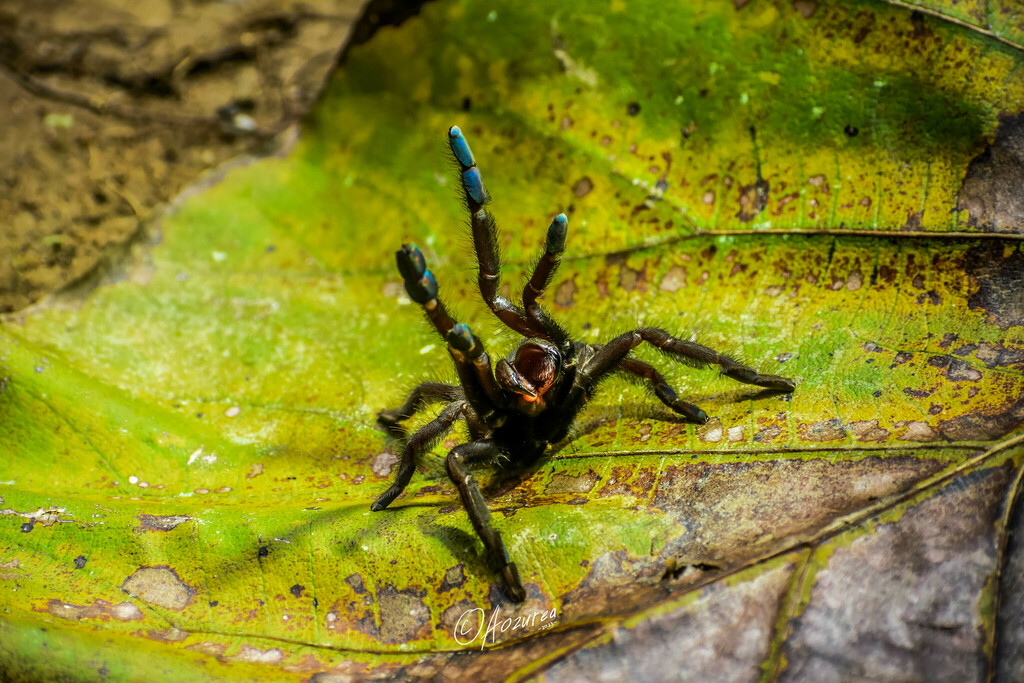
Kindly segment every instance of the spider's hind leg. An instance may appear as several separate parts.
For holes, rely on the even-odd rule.
[[[466,405],[462,400],[450,404],[433,420],[414,433],[405,446],[401,455],[395,478],[390,487],[374,501],[370,509],[375,512],[383,510],[405,490],[415,471],[417,457],[424,451],[428,449],[439,439],[445,435],[458,417],[462,414]]]
[[[463,392],[459,387],[437,382],[424,382],[414,388],[404,403],[396,409],[386,409],[379,412],[377,416],[378,423],[385,427],[390,434],[399,438],[404,437],[406,433],[399,423],[411,417],[428,404],[436,402],[451,402],[460,400],[464,398]]]
[[[455,446],[446,458],[446,467],[449,477],[459,490],[460,497],[475,530],[483,542],[488,559],[493,568],[501,574],[508,594],[513,602],[522,602],[525,598],[525,591],[522,585],[516,565],[511,560],[499,532],[490,525],[491,515],[478,483],[469,471],[468,467],[471,463],[496,458],[501,452],[496,443],[489,438]]]
[[[667,406],[675,412],[685,417],[688,421],[698,424],[706,424],[709,419],[706,413],[697,406],[679,399],[676,393],[668,384],[663,376],[652,366],[636,359],[628,358],[620,364],[619,369],[647,380],[650,387],[658,398]]]
[[[587,377],[596,379],[615,368],[632,350],[643,342],[650,344],[672,358],[691,367],[704,368],[712,364],[720,366],[722,374],[735,380],[775,391],[788,393],[794,391],[796,383],[791,379],[775,375],[763,374],[732,358],[700,344],[674,337],[666,331],[656,328],[641,328],[616,337],[607,344],[597,349],[588,367]]]

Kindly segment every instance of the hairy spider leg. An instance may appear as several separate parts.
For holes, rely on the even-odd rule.
[[[406,432],[397,424],[411,417],[417,412],[430,403],[443,402],[450,402],[464,399],[464,392],[460,387],[437,382],[424,382],[415,387],[401,406],[395,409],[386,409],[379,412],[377,416],[378,422],[383,425],[395,436],[404,437]]]
[[[676,393],[668,384],[663,375],[651,365],[633,358],[627,358],[621,362],[619,369],[647,380],[654,394],[668,407],[675,412],[682,415],[692,422],[699,424],[705,424],[709,419],[705,412],[697,406],[686,402],[679,399]]]
[[[459,445],[452,449],[446,458],[446,468],[451,481],[455,484],[475,530],[483,542],[488,558],[494,569],[501,573],[510,598],[516,602],[522,602],[525,598],[525,594],[516,565],[512,562],[499,532],[490,525],[491,515],[479,486],[467,467],[472,463],[498,457],[502,454],[497,444],[490,438]]]
[[[428,318],[440,335],[446,339],[448,334],[455,324],[443,303],[438,297],[438,284],[434,275],[427,269],[424,256],[419,248],[413,244],[403,244],[401,249],[396,252],[396,261],[399,272],[403,277],[406,291],[411,299],[422,306]]]
[[[486,422],[494,411],[506,407],[507,400],[505,394],[497,384],[490,360],[484,349],[483,343],[475,336],[467,325],[459,323],[449,333],[448,338],[449,352],[452,357],[468,399],[475,412]]]
[[[500,259],[495,219],[485,207],[489,199],[474,157],[462,132],[456,125],[449,128],[449,146],[460,168],[460,179],[464,192],[465,203],[470,215],[473,241],[478,263],[478,286],[484,302],[505,325],[525,337],[549,338],[548,330],[539,322],[527,316],[525,312],[497,293],[500,285]]]
[[[588,392],[604,375],[618,367],[631,350],[643,342],[647,342],[679,362],[698,368],[705,368],[712,364],[720,365],[722,374],[741,382],[783,392],[791,392],[796,388],[793,380],[779,376],[762,374],[728,356],[696,343],[679,339],[658,328],[641,328],[618,336],[605,345],[595,348],[593,356],[581,371],[579,383]]]
[[[560,213],[553,220],[548,229],[544,252],[538,260],[531,276],[524,287],[522,295],[523,306],[528,317],[541,325],[545,330],[549,339],[566,348],[570,341],[569,334],[543,312],[536,300],[550,284],[560,264],[561,256],[564,251],[568,224],[565,213]]]
[[[428,449],[448,432],[454,422],[463,412],[466,406],[465,402],[459,401],[447,405],[436,418],[414,433],[403,449],[394,481],[387,490],[378,497],[371,506],[371,511],[377,512],[383,510],[396,498],[403,492],[414,474],[418,455]]]
[[[438,297],[438,285],[435,277],[427,268],[423,254],[415,245],[405,244],[396,253],[397,267],[404,280],[406,290],[412,300],[421,304],[434,327],[448,343],[448,348],[459,374],[462,391],[470,405],[479,416],[486,421],[495,408],[504,404],[504,396],[497,385],[491,367],[489,358],[485,352],[483,346],[466,325],[456,323]]]
[[[560,258],[564,250],[567,231],[567,218],[564,213],[559,213],[549,227],[546,239],[545,250],[535,266],[532,276],[524,287],[522,297],[524,307],[528,315],[534,317],[534,313],[538,308],[536,301],[538,297],[550,283],[560,264]]]

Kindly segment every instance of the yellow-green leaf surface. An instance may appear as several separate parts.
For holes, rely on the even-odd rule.
[[[1011,35],[879,3],[438,2],[351,49],[289,152],[235,166],[189,192],[96,276],[5,322],[0,340],[0,674],[11,679],[201,680],[514,679],[538,676],[553,680],[792,679],[1018,680],[1024,673],[1024,525],[1019,508],[1024,410],[1024,311],[1019,160],[1024,102],[1022,53]],[[412,238],[422,247],[446,299],[498,355],[515,347],[480,303],[444,135],[455,122],[466,131],[494,200],[510,292],[521,286],[552,214],[569,213],[567,257],[544,303],[582,341],[599,343],[640,324],[658,324],[798,381],[792,396],[764,396],[710,372],[690,370],[642,348],[637,354],[665,369],[681,394],[713,416],[703,427],[673,422],[643,388],[611,378],[585,412],[572,439],[523,479],[485,475],[491,511],[528,588],[524,605],[506,601],[440,460],[466,433],[454,430],[389,510],[370,514],[369,505],[386,487],[400,447],[374,426],[374,416],[424,378],[452,377],[447,352],[404,293],[393,264],[393,249]]]

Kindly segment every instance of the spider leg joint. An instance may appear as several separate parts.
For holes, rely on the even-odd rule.
[[[452,328],[448,334],[447,341],[454,349],[467,354],[472,351],[476,343],[475,337],[469,327],[465,324],[459,323]]]

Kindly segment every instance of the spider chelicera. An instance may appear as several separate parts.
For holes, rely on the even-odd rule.
[[[448,346],[461,386],[426,381],[415,388],[400,408],[380,411],[378,421],[394,434],[405,434],[399,424],[431,402],[447,403],[436,417],[413,434],[404,446],[393,483],[371,506],[372,511],[383,511],[406,488],[416,468],[416,458],[443,437],[460,417],[466,420],[471,441],[454,447],[446,457],[446,471],[457,489],[474,528],[482,541],[491,567],[501,575],[509,597],[517,603],[526,599],[516,564],[511,560],[498,531],[491,526],[491,516],[480,487],[468,469],[474,463],[529,465],[541,458],[549,445],[565,439],[576,417],[603,378],[616,371],[643,379],[661,402],[690,422],[705,424],[709,418],[701,408],[681,400],[655,367],[630,356],[630,351],[645,341],[673,359],[698,369],[717,364],[723,374],[738,381],[781,392],[794,391],[794,381],[779,376],[762,374],[728,356],[656,328],[642,328],[621,334],[602,346],[575,341],[538,304],[537,299],[553,279],[564,250],[567,228],[566,214],[557,214],[548,229],[545,250],[523,290],[521,308],[499,295],[499,257],[496,223],[486,207],[489,199],[468,143],[458,126],[449,129],[449,146],[459,166],[465,203],[470,213],[472,235],[479,267],[478,284],[483,300],[504,324],[525,338],[508,358],[498,360],[493,368],[483,345],[466,324],[456,324],[438,296],[437,282],[416,245],[404,244],[395,257],[409,297],[422,306],[428,318]]]

